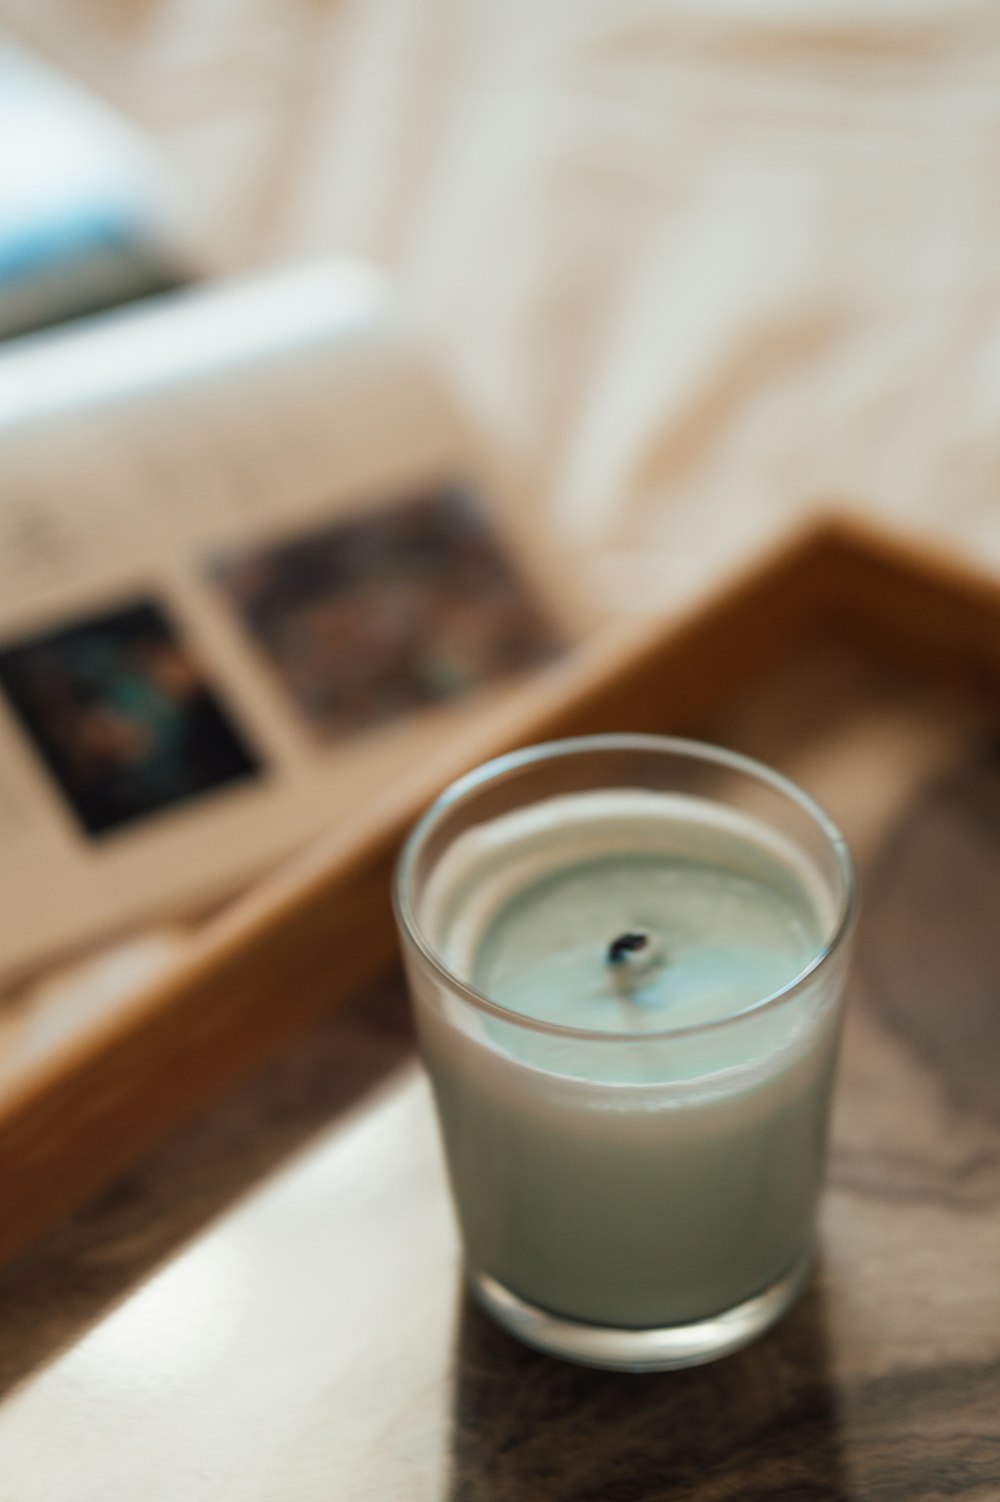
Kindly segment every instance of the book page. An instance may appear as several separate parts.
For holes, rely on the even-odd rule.
[[[181,294],[70,335],[38,337],[0,359],[0,979],[95,937],[162,913],[190,911],[238,885],[375,792],[523,675],[564,649],[587,627],[530,493],[502,476],[397,324],[382,282],[365,267],[311,268],[232,288]]]

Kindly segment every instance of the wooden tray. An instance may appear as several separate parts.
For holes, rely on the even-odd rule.
[[[680,622],[644,624],[613,631],[550,671],[343,828],[207,925],[182,966],[0,1101],[0,1258],[9,1255],[120,1171],[318,1016],[358,993],[392,965],[395,943],[389,904],[389,879],[396,852],[407,827],[444,782],[475,762],[516,744],[568,734],[613,729],[703,733],[776,760],[830,802],[858,843],[877,842],[899,796],[955,750],[1000,684],[1000,590],[993,581],[908,543],[835,519],[794,537]],[[859,661],[868,663],[868,714],[857,746],[843,745],[833,723],[846,680],[855,681]],[[935,701],[917,728],[897,702],[907,666]]]

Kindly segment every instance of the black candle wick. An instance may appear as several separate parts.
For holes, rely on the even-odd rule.
[[[630,931],[622,934],[612,941],[608,947],[606,959],[609,965],[620,965],[625,963],[630,954],[637,953],[646,948],[650,941],[648,934],[642,931]]]

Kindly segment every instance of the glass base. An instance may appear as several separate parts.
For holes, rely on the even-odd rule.
[[[543,1311],[523,1300],[486,1274],[468,1271],[468,1281],[473,1297],[502,1327],[528,1345],[554,1356],[594,1368],[636,1372],[667,1371],[708,1363],[745,1347],[775,1323],[790,1307],[806,1284],[811,1266],[811,1253],[807,1253],[789,1273],[752,1298],[715,1316],[687,1324],[653,1329],[618,1328],[575,1321]]]

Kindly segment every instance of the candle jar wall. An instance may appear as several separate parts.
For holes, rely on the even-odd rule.
[[[851,858],[836,827],[808,796],[775,772],[728,751],[684,741],[625,735],[586,738],[516,751],[471,773],[449,788],[412,833],[397,870],[395,901],[422,1053],[432,1081],[472,1293],[500,1323],[533,1345],[568,1358],[618,1369],[663,1369],[713,1359],[748,1342],[785,1312],[808,1276],[856,900]]]

